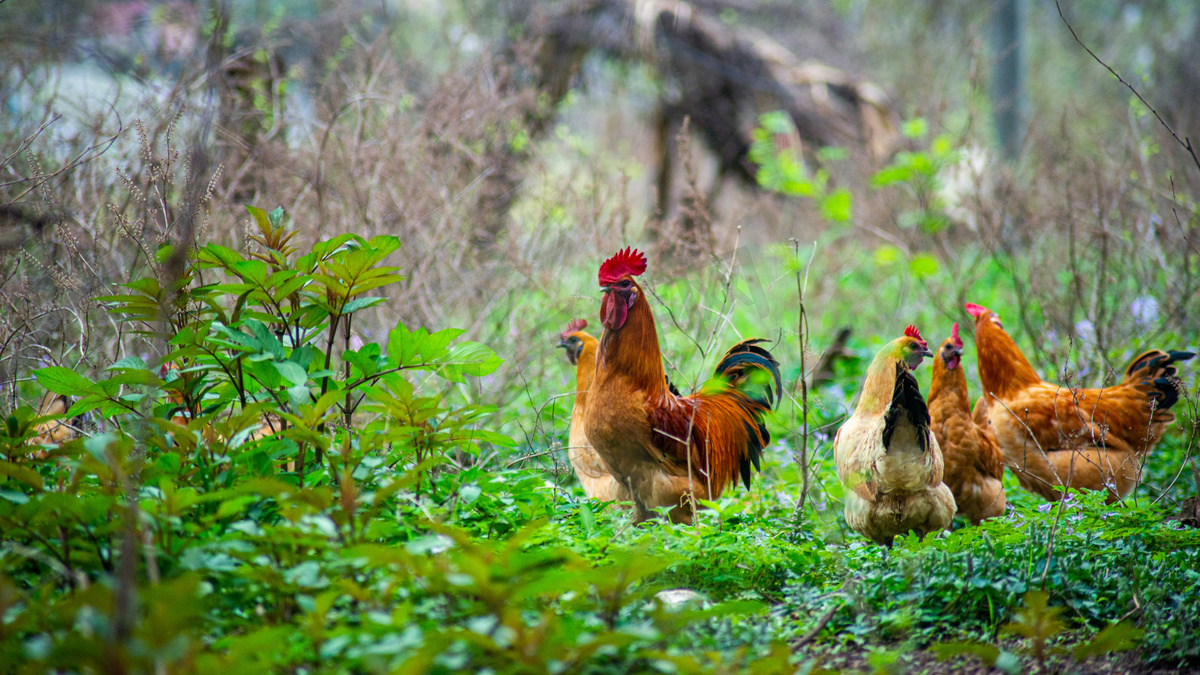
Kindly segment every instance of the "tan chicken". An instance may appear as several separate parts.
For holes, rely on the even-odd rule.
[[[1100,389],[1072,388],[1043,381],[1006,332],[996,314],[982,306],[969,303],[964,306],[975,319],[976,347],[985,404],[976,411],[989,419],[1008,466],[1023,487],[1053,501],[1064,495],[1063,486],[1108,492],[1110,502],[1128,495],[1140,481],[1144,456],[1158,443],[1175,416],[1169,409],[1178,401],[1181,387],[1175,363],[1193,358],[1193,352],[1151,350],[1140,354],[1129,365],[1120,384]]]
[[[572,467],[588,497],[606,501],[620,500],[627,501],[631,498],[628,488],[619,483],[588,441],[584,429],[584,414],[589,389],[595,375],[595,366],[598,340],[582,330],[588,325],[585,319],[577,319],[570,322],[567,328],[560,336],[558,347],[565,349],[567,357],[571,364],[576,366],[577,385],[569,433],[568,457]]]
[[[839,477],[845,488],[845,517],[850,527],[877,543],[891,546],[895,536],[915,532],[920,536],[949,528],[956,510],[953,494],[943,482],[943,457],[936,438],[930,429],[930,414],[912,372],[930,352],[915,327],[909,326],[903,336],[885,345],[869,366],[855,411],[839,430],[834,442],[834,454]]]
[[[959,325],[955,323],[950,337],[944,341],[934,358],[928,402],[932,430],[944,457],[944,482],[953,493],[959,514],[977,524],[983,519],[1004,515],[1006,498],[1002,483],[1003,471],[1003,457],[985,413],[981,423],[974,419],[970,410],[967,383],[961,364],[963,343],[959,335]]]
[[[39,446],[54,444],[61,444],[77,435],[75,429],[63,420],[50,420],[39,424],[33,429],[39,434],[28,442],[32,445]],[[65,414],[70,407],[70,401],[65,396],[51,392],[46,392],[41,401],[37,413],[37,417],[56,416]],[[44,458],[48,453],[44,450],[38,450],[31,453],[33,458]]]

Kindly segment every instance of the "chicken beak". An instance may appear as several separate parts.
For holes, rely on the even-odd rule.
[[[923,357],[927,357],[931,358],[933,357],[933,353],[927,348],[925,348],[921,353],[922,358]]]

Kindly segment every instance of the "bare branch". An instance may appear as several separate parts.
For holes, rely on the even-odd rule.
[[[1055,0],[1056,8],[1061,19],[1066,26],[1077,43],[1098,63],[1107,69],[1118,81],[1129,89],[1147,109],[1151,111],[1159,122],[1170,134],[1178,144],[1188,151],[1198,169],[1200,169],[1200,161],[1191,143],[1189,138],[1181,139],[1173,129],[1137,90],[1125,80],[1111,67],[1097,56],[1078,36],[1073,28],[1064,15],[1059,1]]]

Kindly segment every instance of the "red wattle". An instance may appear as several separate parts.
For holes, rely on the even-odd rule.
[[[601,323],[606,329],[613,330],[619,330],[626,321],[628,308],[626,303],[613,292],[609,292],[604,295],[601,308]]]

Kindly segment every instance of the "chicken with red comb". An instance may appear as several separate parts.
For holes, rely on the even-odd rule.
[[[838,475],[845,489],[845,518],[850,527],[873,541],[890,547],[895,536],[913,532],[921,536],[949,528],[956,509],[951,490],[943,482],[943,457],[936,438],[930,428],[930,414],[913,372],[924,357],[932,355],[915,327],[909,326],[903,335],[884,346],[869,366],[854,413],[841,426],[834,441],[834,455]]]
[[[986,413],[1008,466],[1023,487],[1053,501],[1062,498],[1067,488],[1107,491],[1109,502],[1126,497],[1140,482],[1144,457],[1154,448],[1175,416],[1170,410],[1179,400],[1182,384],[1177,375],[1177,363],[1194,358],[1194,352],[1150,350],[1139,355],[1127,366],[1122,381],[1110,387],[1092,389],[1078,388],[1044,382],[990,309],[970,302],[964,306],[975,320],[975,342],[984,402],[976,405],[980,418]]]
[[[645,295],[635,279],[646,271],[646,257],[638,251],[627,247],[602,263],[598,277],[603,296],[599,315],[605,330],[600,340],[597,365],[585,413],[586,434],[593,447],[623,485],[629,488],[635,507],[635,520],[642,521],[652,517],[654,507],[671,507],[671,521],[691,523],[696,500],[713,500],[739,479],[749,488],[752,467],[759,468],[761,454],[771,439],[763,419],[782,393],[782,379],[777,361],[755,338],[735,344],[717,364],[713,380],[698,392],[684,397],[672,391],[664,373],[655,322]]]
[[[932,364],[932,379],[927,403],[931,420],[931,428],[943,453],[945,466],[943,480],[954,495],[958,513],[977,525],[982,519],[1003,515],[1006,507],[1006,495],[1002,484],[1003,470],[1003,457],[993,432],[985,417],[980,423],[973,419],[969,403],[967,382],[962,366],[963,347],[958,324],[954,322],[950,337],[941,344]]]
[[[617,480],[589,442],[584,427],[584,417],[590,390],[594,376],[598,343],[597,339],[583,330],[587,325],[586,319],[573,319],[561,334],[557,347],[565,349],[569,362],[576,367],[577,384],[568,437],[568,459],[587,496],[602,501],[629,500],[629,490]]]

